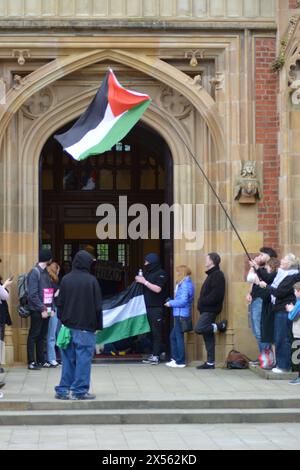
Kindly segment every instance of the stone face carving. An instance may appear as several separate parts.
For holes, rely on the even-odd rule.
[[[295,105],[300,105],[300,78],[299,80],[295,80],[290,86],[292,102]]]
[[[13,49],[12,56],[16,58],[17,58],[18,64],[21,66],[25,65],[26,61],[26,58],[30,58],[30,50],[26,49],[27,50],[19,50],[15,49],[14,51]]]
[[[53,103],[53,96],[52,92],[50,88],[46,88],[35,94],[24,104],[23,109],[24,113],[30,117],[37,117],[49,110]]]
[[[175,90],[169,87],[164,87],[161,93],[160,101],[165,111],[177,118],[182,119],[186,117],[191,113],[192,109],[192,104],[181,94]]]
[[[235,195],[234,193],[235,200],[237,200],[242,204],[255,204],[259,198],[261,200],[261,186],[259,181],[257,177],[256,168],[256,162],[248,161],[243,164],[241,175],[237,180],[235,187]]]

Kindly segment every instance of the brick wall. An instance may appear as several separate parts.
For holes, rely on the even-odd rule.
[[[298,3],[297,0],[289,0],[289,8],[292,9],[296,9],[298,5],[296,4]]]
[[[280,162],[278,151],[278,142],[279,120],[277,109],[277,97],[279,82],[278,74],[271,71],[270,66],[276,57],[276,38],[258,38],[256,41],[256,144],[263,144],[263,198],[259,205],[259,230],[264,232],[264,244],[278,248],[279,246],[279,219],[280,215],[279,192]]]

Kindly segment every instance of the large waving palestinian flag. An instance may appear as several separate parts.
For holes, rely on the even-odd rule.
[[[97,344],[110,344],[125,339],[150,332],[150,328],[147,316],[146,308],[143,293],[143,289],[140,284],[134,283],[128,289],[116,296],[103,302],[103,330],[97,333]]]
[[[147,95],[125,89],[121,86],[112,70],[109,70],[98,92],[89,107],[71,129],[64,134],[56,135],[55,138],[72,157],[77,160],[83,160],[92,155],[100,154],[109,150],[126,136],[139,120],[151,103],[151,98]]]

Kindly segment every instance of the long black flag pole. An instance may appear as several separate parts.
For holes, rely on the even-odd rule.
[[[200,170],[205,180],[209,186],[216,198],[224,212],[230,224],[238,238],[249,260],[249,261],[253,261],[240,235],[231,218],[222,201],[213,186],[198,160],[192,151],[178,131],[175,127],[174,125],[173,127],[176,133],[182,142],[192,158],[195,163]],[[156,104],[152,102],[152,105],[158,109],[160,108],[156,105]]]

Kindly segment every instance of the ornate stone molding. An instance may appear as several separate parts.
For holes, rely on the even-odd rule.
[[[187,117],[191,113],[192,109],[192,104],[180,93],[173,89],[169,87],[164,87],[159,98],[162,108],[166,111],[171,115],[179,119],[183,119]]]
[[[298,80],[293,81],[290,86],[292,102],[295,105],[300,105],[300,79]]]
[[[53,93],[49,87],[41,90],[35,94],[23,105],[22,109],[25,115],[30,118],[35,118],[39,116],[48,111],[51,107],[53,103],[54,99]]]
[[[242,168],[241,175],[236,181],[234,198],[241,204],[255,204],[259,198],[261,200],[261,186],[259,181],[257,177],[256,168],[256,162],[248,161],[243,164]]]

